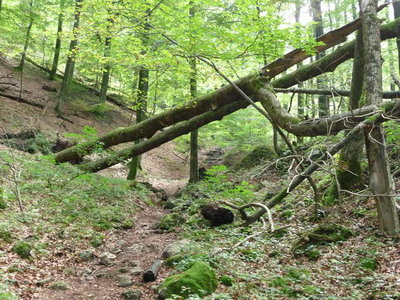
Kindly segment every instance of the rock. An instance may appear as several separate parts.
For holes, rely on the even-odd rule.
[[[128,262],[128,266],[133,267],[135,267],[139,266],[140,262],[136,260],[133,260]]]
[[[170,276],[163,282],[159,289],[159,299],[165,299],[170,298],[172,295],[181,296],[186,298],[190,295],[197,295],[201,297],[208,295],[212,293],[216,290],[217,284],[217,279],[214,270],[207,264],[203,262],[195,262],[191,268],[182,273]]]
[[[50,289],[59,291],[63,291],[71,289],[71,286],[67,283],[63,281],[58,281],[51,283],[49,286]]]
[[[185,252],[187,252],[191,243],[189,240],[183,239],[184,240],[179,240],[171,244],[166,246],[162,253],[162,258],[166,259],[172,256]]]
[[[118,272],[121,273],[128,273],[129,270],[127,268],[123,267],[122,267],[118,269]]]
[[[156,228],[166,231],[171,231],[176,227],[183,224],[186,221],[184,217],[180,214],[174,213],[170,213],[172,214],[168,214],[163,217],[156,226]]]
[[[201,213],[204,218],[210,221],[212,226],[218,226],[232,223],[234,220],[234,215],[232,211],[223,207],[221,207],[214,205],[209,205],[206,205],[201,208]]]
[[[108,252],[104,252],[99,256],[100,260],[100,264],[108,266],[114,263],[115,259],[116,259],[116,255],[113,254]]]
[[[122,252],[123,251],[119,248],[115,248],[110,251],[112,254],[117,254]]]
[[[133,290],[128,290],[123,292],[122,295],[124,299],[129,300],[139,300],[141,298],[142,294],[141,290],[137,289],[131,289]]]
[[[133,282],[130,276],[122,275],[120,276],[118,276],[118,286],[123,287],[128,287],[133,285]]]
[[[118,242],[118,247],[122,249],[123,248],[127,245],[127,242],[123,240],[122,240]]]
[[[94,250],[92,249],[89,249],[81,251],[78,253],[79,258],[84,261],[89,261],[93,259],[94,259],[95,255],[94,257]]]
[[[137,267],[133,268],[130,272],[130,274],[137,276],[137,275],[141,275],[143,273],[143,269],[139,267]]]
[[[17,254],[22,258],[29,258],[31,257],[31,253],[32,247],[29,243],[23,241],[19,241],[12,247],[12,251]]]

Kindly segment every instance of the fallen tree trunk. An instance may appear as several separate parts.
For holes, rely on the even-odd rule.
[[[216,120],[222,119],[227,114],[236,110],[243,105],[243,102],[237,102],[227,105],[218,110],[206,112],[187,121],[183,121],[160,133],[155,135],[149,139],[118,152],[108,157],[89,163],[79,166],[86,171],[95,172],[107,168],[141,154],[159,146],[179,136],[189,133],[194,129],[198,128]]]
[[[313,89],[291,88],[287,89],[279,88],[274,88],[274,92],[279,93],[305,94],[316,95],[340,96],[345,97],[350,97],[350,90],[332,89]],[[400,98],[400,91],[385,91],[387,92],[383,92],[382,97],[385,99],[391,99]]]
[[[182,121],[188,120],[203,113],[217,109],[234,102],[240,101],[242,104],[237,106],[237,110],[247,107],[248,103],[243,100],[241,95],[230,86],[225,86],[220,89],[210,94],[196,98],[183,106],[164,112],[146,120],[137,125],[124,128],[118,128],[110,132],[94,141],[80,144],[62,151],[55,155],[55,161],[59,163],[69,161],[79,161],[85,155],[91,153],[92,150],[100,146],[106,148],[119,144],[153,136],[156,132],[170,126]],[[330,54],[319,60],[313,63],[303,67],[292,73],[271,82],[272,87],[277,88],[286,88],[296,84],[300,81],[306,80],[326,72],[333,71],[340,63],[353,57],[355,44],[353,40]],[[255,101],[260,100],[254,97],[257,90],[265,86],[266,82],[266,78],[257,74],[253,74],[238,80],[235,84],[251,98]],[[382,39],[395,38],[400,32],[400,18],[395,21],[381,27],[381,31]],[[294,122],[300,122],[296,119],[293,119]],[[314,132],[311,136],[317,135]]]
[[[41,109],[44,109],[45,107],[44,105],[34,102],[21,98],[21,97],[8,94],[1,92],[0,91],[0,96],[3,97],[13,100],[14,100],[21,103],[27,104],[31,106],[37,107]]]

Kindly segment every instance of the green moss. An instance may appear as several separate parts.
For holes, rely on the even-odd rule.
[[[32,246],[28,243],[23,241],[19,241],[13,246],[12,251],[20,256],[20,257],[25,258],[29,258],[31,255]]]
[[[310,250],[305,253],[305,254],[310,260],[314,261],[318,260],[321,256],[321,252],[319,250],[315,249],[310,249]]]
[[[101,246],[103,242],[104,238],[104,235],[95,235],[91,238],[90,243],[91,245],[96,248]]]
[[[353,232],[343,226],[335,224],[322,224],[308,232],[307,232],[299,239],[293,244],[292,250],[295,255],[307,255],[315,246],[344,241],[353,236]],[[311,255],[314,259],[318,254],[316,252]]]
[[[377,269],[378,265],[378,263],[376,257],[372,256],[368,257],[366,257],[362,259],[361,258],[360,264],[362,268],[374,271],[375,270]]]
[[[168,214],[163,217],[159,222],[157,225],[157,228],[166,231],[171,231],[176,227],[183,224],[186,221],[184,217],[180,214],[179,214],[171,213],[173,214]]]
[[[7,243],[11,243],[13,239],[12,234],[8,231],[4,229],[0,229],[0,239]]]
[[[227,275],[224,275],[220,277],[219,280],[222,284],[228,286],[232,286],[234,282],[234,279],[231,277]]]
[[[276,158],[277,155],[272,148],[262,145],[264,146],[258,146],[255,148],[241,160],[241,161],[234,165],[233,169],[235,170],[244,169],[248,169],[256,166],[263,162],[265,160]]]
[[[214,292],[217,286],[217,279],[214,270],[208,265],[202,262],[195,262],[191,268],[184,272],[179,274],[173,275],[167,278],[159,288],[160,298],[165,299],[171,297],[174,295],[178,296],[187,297],[190,295],[206,296]]]

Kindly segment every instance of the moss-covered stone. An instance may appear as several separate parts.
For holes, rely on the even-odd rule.
[[[219,280],[222,284],[228,286],[232,286],[234,282],[234,279],[231,277],[227,275],[224,275],[220,277]]]
[[[272,159],[277,157],[277,155],[271,147],[262,145],[264,146],[258,146],[254,149],[241,160],[241,161],[234,165],[233,169],[236,170],[253,168],[261,163],[265,160],[267,160]]]
[[[187,297],[190,295],[206,296],[214,292],[217,286],[217,279],[214,271],[208,264],[201,262],[195,262],[192,267],[184,272],[179,274],[173,275],[167,278],[159,288],[159,294],[161,299],[165,299],[173,296],[174,295],[183,297]]]
[[[159,229],[166,231],[172,231],[176,227],[183,224],[186,220],[185,219],[182,215],[174,213],[172,213],[164,216],[159,222],[156,227]]]
[[[8,231],[4,229],[0,229],[0,239],[7,243],[11,243],[13,239],[12,234]]]
[[[28,243],[23,241],[19,241],[12,247],[12,251],[18,255],[23,258],[29,258],[31,255],[32,246]]]
[[[311,250],[315,248],[315,246],[344,241],[353,236],[353,232],[347,228],[343,226],[335,224],[323,224],[302,235],[293,245],[292,250],[295,255],[306,255],[310,252],[312,258],[317,258],[317,252],[311,254]]]

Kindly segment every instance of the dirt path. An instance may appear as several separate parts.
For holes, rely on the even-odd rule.
[[[156,299],[154,288],[167,276],[165,269],[161,269],[157,281],[148,283],[143,283],[141,274],[132,274],[132,271],[137,271],[139,267],[144,270],[156,259],[160,259],[162,251],[165,247],[176,239],[176,234],[172,233],[159,234],[154,231],[153,226],[155,222],[160,219],[165,212],[155,207],[151,207],[138,213],[136,225],[133,229],[114,233],[106,240],[105,245],[95,250],[95,256],[100,256],[103,253],[108,252],[115,253],[116,258],[110,266],[101,265],[98,257],[89,262],[83,262],[78,259],[67,268],[74,271],[76,275],[56,274],[54,280],[61,280],[67,283],[72,288],[65,291],[54,291],[47,288],[41,288],[34,294],[33,299],[49,299],[53,300],[80,299],[124,299],[121,295],[125,290],[138,289],[142,291],[142,295],[141,299]],[[130,278],[132,281],[132,285],[128,287],[119,287],[118,283],[121,276]]]

